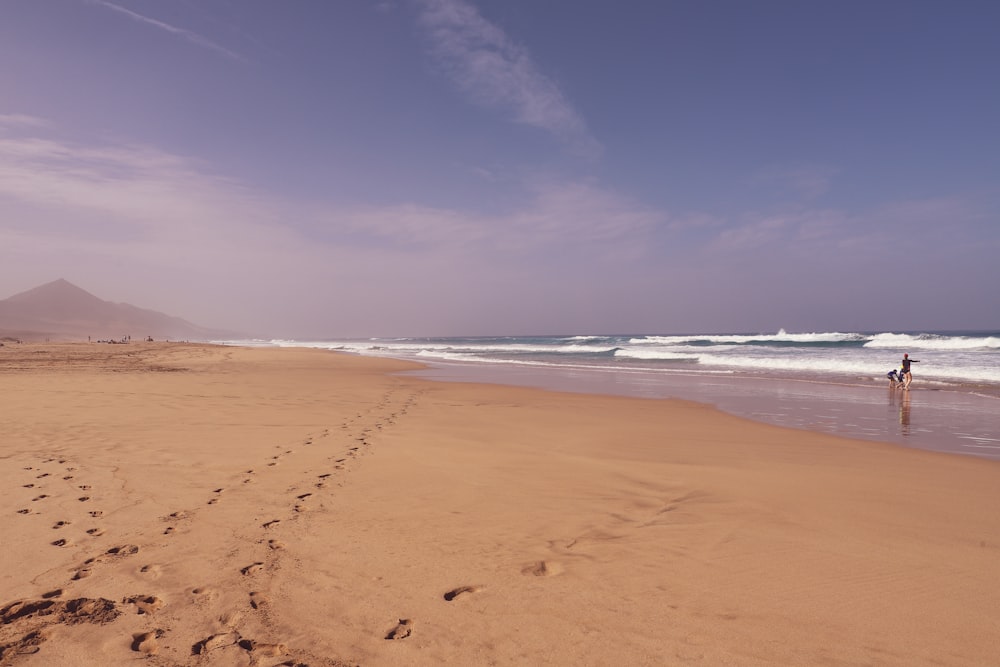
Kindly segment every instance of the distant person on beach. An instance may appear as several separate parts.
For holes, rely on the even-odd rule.
[[[891,388],[896,386],[897,382],[901,382],[902,380],[901,376],[897,376],[897,372],[894,368],[887,373],[887,378],[889,379]]]
[[[911,360],[908,355],[908,353],[904,353],[901,364],[902,368],[901,370],[903,377],[903,388],[908,389],[912,380],[912,376],[910,366],[911,363],[919,363],[919,360]]]

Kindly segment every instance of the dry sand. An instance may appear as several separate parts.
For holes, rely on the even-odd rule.
[[[178,344],[38,344],[0,347],[0,665],[350,665],[997,665],[1000,647],[1000,464],[755,424],[694,403],[553,393],[522,388],[430,382],[390,374],[409,364],[309,350],[242,349]]]

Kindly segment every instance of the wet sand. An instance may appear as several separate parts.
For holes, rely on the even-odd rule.
[[[1,347],[0,516],[4,536],[0,568],[0,665],[110,665],[141,659],[153,665],[394,665],[478,664],[995,665],[1000,614],[1000,463],[975,458],[921,451],[754,423],[697,403],[552,392],[520,387],[434,382],[399,374],[412,364],[303,349],[243,349],[179,344],[27,345]]]
[[[619,371],[553,367],[539,368],[498,364],[438,362],[411,375],[442,381],[499,383],[555,390],[649,398],[678,398],[713,405],[728,413],[766,423],[929,450],[1000,460],[1000,397],[976,391],[943,390],[934,385],[916,380],[910,390],[891,389],[888,382],[842,378],[806,379],[800,376],[766,377],[750,374]]]

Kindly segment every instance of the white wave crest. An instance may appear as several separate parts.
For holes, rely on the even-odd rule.
[[[867,340],[869,336],[860,333],[838,332],[808,333],[787,333],[784,329],[780,329],[776,334],[743,334],[737,335],[731,334],[717,335],[713,334],[674,336],[650,336],[631,338],[628,343],[638,345],[670,345],[687,344],[695,342],[707,342],[719,344],[743,344],[753,342],[781,342],[804,343],[843,342]]]
[[[947,336],[932,334],[922,334],[916,335],[910,334],[883,333],[875,335],[870,341],[865,343],[863,347],[882,349],[899,349],[904,348],[930,350],[949,350],[1000,349],[1000,337]]]

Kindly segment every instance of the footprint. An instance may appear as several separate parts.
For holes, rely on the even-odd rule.
[[[138,568],[137,572],[145,577],[145,578],[153,580],[158,579],[162,574],[162,567],[157,564],[146,564]]]
[[[175,531],[175,527],[171,526],[169,526],[164,530],[163,534],[165,535],[169,535]]]
[[[92,518],[101,518],[103,515],[103,511],[97,510],[93,511],[90,511],[89,514]]]
[[[477,592],[481,588],[474,586],[462,586],[457,588],[456,588],[449,591],[443,595],[444,600],[448,601],[452,601],[459,596],[465,593],[470,593]]]
[[[34,488],[35,484],[31,483],[23,485],[23,488]]]
[[[96,537],[103,535],[105,531],[103,529],[95,527],[86,530],[86,534]]]
[[[299,500],[304,500],[308,498],[313,494],[310,493],[303,493],[305,494],[298,495],[297,498]]]
[[[190,589],[190,594],[198,600],[211,600],[217,598],[217,590],[208,586],[201,586]]]
[[[139,595],[130,597],[124,599],[123,602],[127,604],[134,604],[137,608],[137,614],[142,615],[154,613],[161,608],[164,604],[163,600],[157,596],[149,595]]]
[[[46,494],[42,494],[32,499],[32,502],[35,502],[50,497]]]
[[[84,485],[79,485],[77,489],[85,491],[92,489],[90,485],[82,484]]]
[[[113,547],[106,551],[106,555],[114,557],[124,557],[132,555],[139,552],[139,547],[135,545],[121,545],[123,546]]]
[[[241,639],[238,643],[241,648],[251,653],[251,660],[253,665],[259,660],[259,656],[272,657],[277,657],[288,653],[288,649],[286,645],[281,643],[260,643],[250,639]],[[290,663],[281,663],[285,665]]]
[[[110,548],[100,555],[87,559],[83,564],[84,568],[95,564],[126,557],[133,555],[139,551],[139,547],[135,545],[122,545]]]
[[[86,502],[90,500],[90,497],[88,496],[83,496],[78,498],[78,501],[82,502]]]
[[[58,529],[71,524],[71,522],[63,520],[57,522],[51,527],[54,529]]]
[[[262,524],[262,527],[266,529],[270,528],[280,523],[280,519],[276,519],[269,521]]]
[[[27,508],[23,508],[18,510],[17,509],[17,513],[22,514],[30,514],[31,510]]]
[[[237,644],[240,638],[236,632],[230,632],[226,633],[221,633],[212,635],[196,643],[192,648],[192,654],[199,655],[207,653],[211,651]]]
[[[286,548],[286,544],[280,540],[270,539],[268,542],[268,546],[273,550],[278,550]]]
[[[140,633],[134,633],[132,636],[133,641],[131,647],[133,651],[144,653],[148,656],[156,655],[159,650],[158,638],[164,634],[163,630],[158,629],[153,631]]]
[[[262,593],[258,592],[250,592],[250,600],[251,606],[255,609],[260,609],[269,605],[270,601],[269,598]]]
[[[560,564],[555,562],[542,560],[527,564],[522,568],[521,573],[524,575],[536,576],[540,577],[547,576],[554,576],[563,572],[563,568]]]
[[[262,570],[264,566],[264,562],[256,562],[245,567],[240,570],[241,574],[245,575],[250,575],[258,572]]]
[[[410,619],[399,619],[398,624],[387,633],[385,637],[386,640],[395,640],[404,639],[412,635],[413,624]]]
[[[70,546],[73,544],[71,540],[67,539],[59,539],[50,543],[54,546],[61,547]]]

